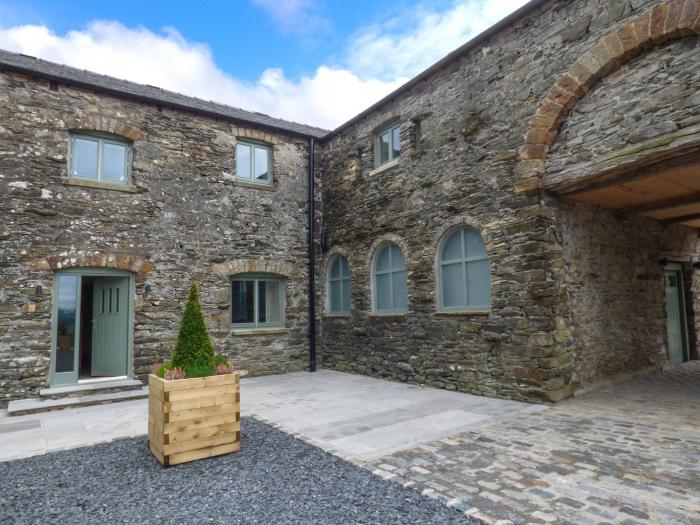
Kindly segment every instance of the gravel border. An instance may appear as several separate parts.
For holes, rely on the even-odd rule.
[[[298,523],[311,524],[449,524],[467,522],[463,514],[417,492],[390,481],[385,481],[367,471],[252,418],[242,418],[242,452],[167,468],[162,468],[148,450],[146,437],[130,438],[93,446],[0,463],[0,478],[3,487],[0,522],[16,524],[161,523],[253,523],[276,524]]]

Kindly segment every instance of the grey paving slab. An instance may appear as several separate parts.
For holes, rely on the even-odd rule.
[[[543,407],[391,382],[367,377],[323,370],[312,374],[306,372],[242,379],[241,395],[243,415],[253,415],[293,433],[297,433],[311,442],[360,463],[493,421],[502,420],[517,414],[545,410]],[[8,417],[6,413],[0,413],[0,461],[147,433],[147,399],[67,409],[59,411]],[[33,439],[25,443],[16,437],[21,429],[31,429]]]

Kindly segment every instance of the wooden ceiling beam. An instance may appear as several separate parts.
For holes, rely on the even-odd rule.
[[[686,222],[697,220],[700,220],[700,213],[693,213],[695,214],[681,215],[683,216],[673,217],[659,221],[664,225],[676,224]]]
[[[564,197],[571,197],[587,193],[598,190],[605,189],[648,178],[664,175],[673,170],[686,168],[691,166],[700,164],[700,152],[696,151],[668,160],[660,161],[628,171],[617,173],[609,173],[608,175],[597,180],[588,182],[574,180],[568,183],[568,187],[554,188],[547,188]]]
[[[700,193],[693,193],[668,199],[642,204],[629,206],[621,209],[616,212],[617,217],[623,217],[631,215],[660,211],[693,204],[700,204]]]

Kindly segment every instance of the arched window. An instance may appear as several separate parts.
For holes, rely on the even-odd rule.
[[[405,259],[401,250],[395,243],[387,243],[380,248],[375,258],[373,269],[374,293],[374,307],[377,312],[403,312],[407,310],[407,279]]]
[[[469,311],[490,309],[491,303],[491,292],[490,263],[484,242],[479,232],[470,227],[463,227],[450,233],[441,246],[439,253],[439,263],[440,309],[444,311]]]
[[[342,255],[336,255],[332,260],[329,267],[328,278],[328,312],[331,314],[348,314],[350,311],[350,276],[347,258]]]

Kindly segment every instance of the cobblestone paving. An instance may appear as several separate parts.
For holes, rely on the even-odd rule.
[[[544,412],[522,416],[385,457],[368,465],[377,475],[414,487],[463,511],[477,523],[586,525],[614,524],[635,525],[644,524],[683,525],[700,524],[700,362],[696,361],[668,372],[651,374],[606,387],[562,403]]]

